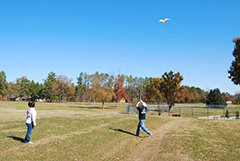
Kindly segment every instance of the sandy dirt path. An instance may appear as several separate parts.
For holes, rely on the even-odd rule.
[[[129,153],[126,160],[129,161],[137,161],[156,160],[156,155],[162,155],[161,158],[166,159],[171,159],[168,157],[174,158],[174,160],[191,160],[188,156],[184,155],[179,152],[175,152],[175,155],[173,156],[168,156],[168,154],[160,154],[163,149],[161,142],[162,143],[163,143],[165,138],[164,136],[168,133],[176,129],[178,129],[184,126],[185,126],[189,125],[192,121],[192,119],[182,118],[176,118],[160,127],[154,131],[152,131],[153,135],[149,137],[143,138],[135,148],[132,152]]]

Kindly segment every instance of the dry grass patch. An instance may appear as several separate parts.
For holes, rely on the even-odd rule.
[[[150,115],[147,116],[146,127],[153,132],[153,136],[149,137],[142,131],[139,138],[134,136],[138,122],[138,115],[119,114],[125,110],[123,106],[118,111],[113,108],[115,104],[109,104],[107,109],[96,108],[96,104],[91,108],[92,104],[85,105],[76,103],[58,104],[39,103],[37,107],[37,126],[33,131],[32,137],[33,145],[27,145],[21,142],[26,133],[25,116],[27,108],[25,103],[18,104],[9,102],[0,102],[1,116],[6,116],[0,123],[0,155],[2,160],[205,160],[238,160],[240,153],[239,140],[240,136],[239,121],[215,120],[199,120],[189,117],[173,118],[175,117]],[[17,117],[17,119],[12,118]]]

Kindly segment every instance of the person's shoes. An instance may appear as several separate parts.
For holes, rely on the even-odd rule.
[[[140,136],[138,135],[134,134],[136,135],[133,136]]]
[[[150,133],[152,134],[148,134],[148,137],[152,136],[154,134]]]
[[[25,140],[26,144],[33,144],[31,141],[27,142]]]

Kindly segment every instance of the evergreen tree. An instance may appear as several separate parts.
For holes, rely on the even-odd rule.
[[[216,89],[212,90],[211,89],[209,95],[208,93],[206,104],[209,105],[227,105],[226,101],[222,98],[220,91],[217,87]]]
[[[21,98],[23,97],[27,98],[25,97],[29,96],[29,92],[30,80],[28,80],[26,76],[21,77],[23,78],[17,78],[16,83],[19,94],[19,98],[20,96]]]
[[[36,99],[41,99],[39,98],[43,99],[43,93],[42,95],[43,89],[43,85],[38,83],[39,82],[35,83],[33,80],[30,82],[29,89],[29,95],[32,99],[34,101]]]
[[[51,101],[55,100],[57,96],[54,95],[53,86],[55,82],[56,84],[56,74],[54,72],[50,72],[48,75],[47,79],[44,81],[44,85],[43,92],[45,98],[51,102]]]
[[[0,95],[5,96],[7,95],[8,84],[6,80],[6,75],[4,71],[1,71],[0,74]]]
[[[232,41],[235,43],[235,48],[233,52],[233,56],[235,57],[235,59],[233,62],[232,60],[232,64],[229,71],[227,72],[231,75],[229,75],[229,80],[230,78],[232,82],[237,85],[240,85],[240,37],[236,38]]]

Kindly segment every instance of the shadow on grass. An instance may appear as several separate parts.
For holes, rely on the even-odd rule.
[[[79,106],[71,106],[69,107],[75,108],[88,109],[102,109],[102,107],[95,107],[97,106],[93,107]],[[112,109],[114,108],[106,107],[103,109]]]
[[[23,143],[25,143],[25,139],[19,137],[13,136],[8,136],[8,138],[10,138],[14,140],[19,141]]]
[[[124,133],[134,136],[135,136],[135,134],[121,129],[115,129],[109,128],[112,130]],[[137,137],[144,138],[143,136],[139,136]]]

